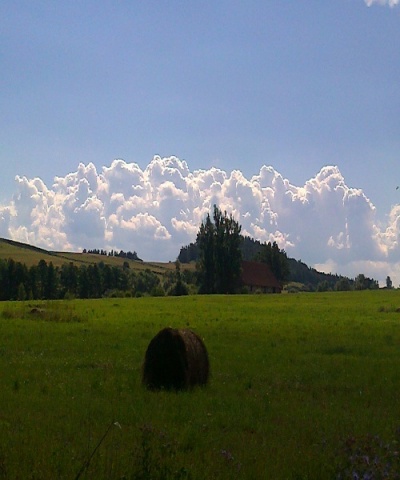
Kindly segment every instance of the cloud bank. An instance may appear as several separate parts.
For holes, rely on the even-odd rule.
[[[143,260],[164,261],[175,260],[181,247],[194,241],[200,224],[214,204],[234,215],[241,225],[243,233],[261,241],[276,241],[288,254],[324,271],[354,276],[364,273],[383,282],[389,274],[397,287],[400,281],[400,205],[394,206],[388,216],[386,225],[377,225],[375,207],[360,189],[349,188],[337,166],[327,166],[301,186],[293,185],[271,166],[262,166],[258,174],[248,179],[238,170],[228,172],[215,168],[191,171],[186,162],[175,157],[163,158],[156,155],[143,171],[137,164],[118,160],[98,171],[93,164],[79,164],[77,171],[62,177],[55,177],[53,185],[49,187],[39,178],[16,177],[16,191],[9,203],[0,207],[0,236],[55,250],[79,251],[84,248],[135,250]]]

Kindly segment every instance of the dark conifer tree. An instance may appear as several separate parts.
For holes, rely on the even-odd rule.
[[[237,287],[240,278],[242,254],[241,253],[241,226],[234,219],[232,215],[228,216],[226,212],[222,213],[218,207],[214,204],[213,219],[212,221],[209,214],[201,225],[198,233],[196,242],[199,250],[199,259],[197,265],[201,293],[233,293]]]

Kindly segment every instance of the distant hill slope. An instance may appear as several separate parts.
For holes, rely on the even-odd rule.
[[[23,263],[29,266],[35,265],[42,259],[48,262],[52,261],[56,266],[57,262],[57,258],[52,252],[24,243],[2,238],[0,238],[0,259],[6,260],[10,258],[17,262]]]
[[[12,247],[14,247],[18,249],[24,249],[32,251],[51,255],[52,253],[44,249],[24,243],[8,239],[0,238],[0,241],[2,244],[6,244]]]
[[[320,272],[315,269],[308,266],[300,260],[296,260],[292,258],[288,258],[290,274],[289,278],[289,282],[297,282],[307,286],[312,289],[317,287],[325,282],[327,288],[333,289],[338,281],[342,279],[348,279],[350,285],[353,285],[353,279],[340,275]]]
[[[90,253],[64,252],[49,251],[32,245],[8,239],[0,238],[0,260],[6,260],[11,258],[16,262],[23,263],[29,267],[38,264],[40,260],[44,260],[48,263],[52,262],[54,266],[59,266],[71,262],[77,265],[84,264],[88,265],[103,262],[111,266],[123,266],[124,262],[128,263],[131,269],[138,270],[150,269],[153,273],[162,274],[168,270],[175,269],[174,263],[142,262],[114,256],[102,255]]]

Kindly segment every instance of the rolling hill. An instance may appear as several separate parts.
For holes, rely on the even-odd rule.
[[[111,266],[122,266],[127,261],[131,270],[142,270],[149,269],[156,274],[162,274],[171,269],[176,269],[173,262],[160,263],[158,262],[147,262],[132,260],[125,258],[114,256],[102,255],[91,253],[65,252],[50,251],[28,244],[4,238],[0,238],[0,260],[6,260],[11,258],[15,261],[26,265],[29,267],[38,264],[40,260],[44,260],[48,263],[52,262],[54,266],[59,266],[71,262],[79,266],[83,264],[88,265],[94,264],[102,262]]]

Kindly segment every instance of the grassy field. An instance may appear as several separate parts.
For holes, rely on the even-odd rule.
[[[0,478],[15,479],[234,479],[315,479],[336,478],[339,471],[344,472],[342,478],[351,478],[351,467],[346,474],[347,453],[344,442],[366,450],[370,461],[381,463],[391,455],[389,444],[399,426],[400,350],[400,291],[365,291],[340,293],[248,296],[209,296],[61,301],[49,303],[7,302],[0,304]],[[207,388],[180,393],[146,391],[140,384],[141,366],[147,346],[153,336],[164,326],[190,327],[202,336],[209,352],[212,374]]]

